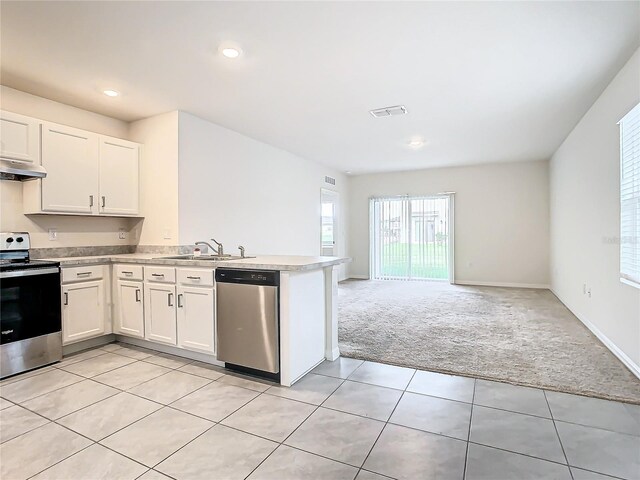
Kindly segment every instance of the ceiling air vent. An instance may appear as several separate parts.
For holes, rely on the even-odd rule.
[[[372,110],[369,112],[372,116],[377,118],[384,117],[392,116],[403,115],[407,113],[406,107],[402,105],[393,106]]]
[[[325,183],[333,185],[336,185],[336,179],[332,177],[328,176],[325,176]]]

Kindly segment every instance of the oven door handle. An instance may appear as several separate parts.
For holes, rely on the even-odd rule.
[[[4,278],[19,277],[24,277],[38,275],[50,274],[59,273],[59,268],[55,267],[56,268],[31,269],[0,272],[0,279]]]

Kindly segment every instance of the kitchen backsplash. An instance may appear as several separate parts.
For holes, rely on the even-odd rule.
[[[116,245],[114,246],[93,246],[71,247],[39,248],[34,248],[30,250],[30,256],[32,259],[51,258],[61,258],[86,256],[118,255],[136,253],[147,253],[170,254],[179,255],[193,253],[194,245],[169,246],[155,245]]]

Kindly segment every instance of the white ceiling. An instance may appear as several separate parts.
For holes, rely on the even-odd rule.
[[[353,173],[400,170],[491,162],[539,160],[550,156],[640,43],[640,2],[339,2],[21,2],[1,1],[1,81],[5,85],[93,111],[130,121],[178,108],[299,155]],[[372,108],[404,104],[409,112],[406,116],[375,119],[367,113]],[[221,41],[237,41],[244,54],[234,61],[216,53]],[[415,150],[405,145],[415,135],[426,139],[425,147]],[[111,99],[101,93],[106,87],[122,91],[121,97]]]

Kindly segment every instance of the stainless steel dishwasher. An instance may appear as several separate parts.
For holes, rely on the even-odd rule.
[[[279,271],[244,270],[217,268],[216,273],[217,319],[217,357],[228,368],[279,380],[280,365],[279,348]]]

